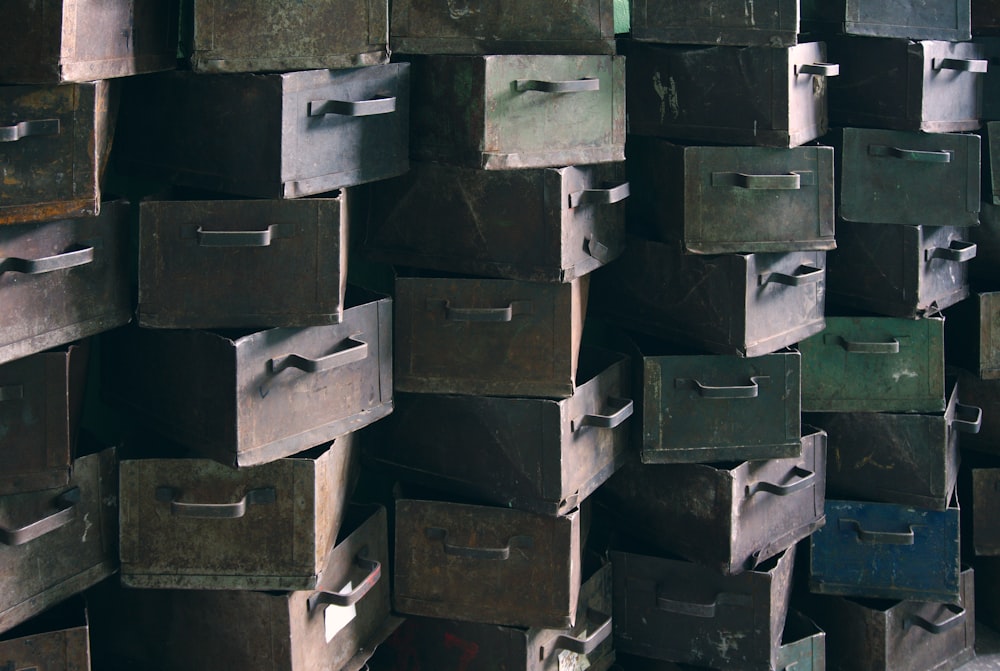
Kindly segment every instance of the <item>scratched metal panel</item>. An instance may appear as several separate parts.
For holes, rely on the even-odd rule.
[[[971,37],[971,15],[970,0],[897,0],[890,2],[878,0],[802,0],[802,24],[805,31],[826,35],[839,34],[859,36],[901,38],[921,40],[968,41]]]
[[[5,660],[6,669],[44,669],[54,671],[90,671],[91,661],[87,605],[82,597],[69,599],[24,623],[0,635],[0,659]]]
[[[635,40],[658,43],[785,47],[797,44],[799,36],[800,0],[631,0],[631,37]]]

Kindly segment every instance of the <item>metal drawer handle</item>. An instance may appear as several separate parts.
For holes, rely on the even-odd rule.
[[[586,254],[604,264],[609,263],[614,257],[610,248],[592,237],[589,236],[584,239],[583,247]]]
[[[597,78],[582,78],[577,80],[559,81],[551,81],[528,79],[520,79],[514,80],[514,87],[516,92],[536,91],[546,93],[571,93],[591,91],[599,91],[601,81]]]
[[[865,543],[883,544],[892,545],[914,545],[914,525],[907,525],[909,531],[903,532],[889,532],[871,531],[865,530],[857,520],[842,517],[839,521],[839,529],[844,530],[845,525],[856,532],[858,540]]]
[[[726,172],[715,172],[711,174],[710,183],[712,187],[725,187],[755,190],[799,190],[803,187],[812,186],[816,184],[815,174],[811,171],[791,171],[785,174],[773,174],[759,175],[746,173]]]
[[[798,287],[818,282],[824,276],[824,269],[803,265],[797,268],[794,275],[775,272],[763,273],[759,275],[759,286],[763,286],[772,282],[793,287]]]
[[[12,257],[0,259],[0,274],[7,272],[16,272],[24,274],[40,274],[67,269],[91,263],[94,259],[95,247],[89,246],[81,249],[38,259],[27,259]]]
[[[750,376],[750,385],[744,386],[706,386],[696,379],[680,378],[675,378],[675,389],[689,389],[693,387],[702,398],[725,399],[757,398],[759,389],[759,384],[764,381],[769,380],[769,376]]]
[[[796,75],[806,75],[831,77],[838,76],[840,72],[839,64],[827,63],[815,63],[809,64],[796,65],[794,71]]]
[[[601,624],[586,638],[580,638],[567,635],[559,635],[553,642],[552,646],[554,650],[565,650],[583,655],[590,654],[608,638],[612,632],[612,616],[589,609],[587,615],[588,620],[598,617],[602,618]]]
[[[4,387],[0,387],[0,402],[18,400],[23,399],[23,385],[11,385]]]
[[[532,305],[530,301],[513,301],[503,308],[457,308],[451,307],[450,302],[445,299],[444,304],[445,317],[448,321],[471,322],[510,322],[516,315],[532,314]]]
[[[965,621],[966,609],[949,604],[945,606],[946,611],[950,613],[950,616],[938,622],[932,622],[919,615],[914,614],[904,621],[904,630],[912,626],[916,626],[932,634],[938,634],[946,632],[959,626]]]
[[[277,225],[273,224],[263,230],[257,231],[219,231],[205,230],[201,227],[196,228],[197,244],[202,247],[266,247],[271,245],[273,235],[276,233]]]
[[[368,357],[368,344],[348,337],[345,343],[351,346],[323,357],[315,359],[302,356],[294,353],[273,358],[268,361],[268,369],[273,374],[277,374],[288,368],[294,368],[307,373],[314,373],[326,371],[361,361]]]
[[[20,122],[11,126],[0,126],[0,142],[14,142],[26,137],[33,136],[39,136],[58,135],[60,131],[60,119],[45,119],[43,120],[29,120]]]
[[[630,185],[628,181],[613,187],[597,189],[585,189],[571,193],[568,195],[569,208],[574,208],[580,205],[595,204],[615,204],[629,197],[630,193]]]
[[[56,496],[53,502],[58,511],[43,518],[19,528],[13,529],[0,526],[0,541],[3,545],[14,546],[22,545],[69,524],[76,518],[76,505],[81,499],[79,487],[74,487]]]
[[[898,339],[894,338],[887,342],[858,342],[848,340],[838,335],[824,335],[824,344],[835,344],[841,347],[849,353],[860,354],[897,354],[900,350],[900,344]]]
[[[385,114],[395,112],[396,108],[396,97],[380,97],[369,100],[357,101],[325,100],[308,102],[308,116],[313,117],[331,114],[356,117]]]
[[[345,607],[353,605],[362,599],[378,582],[381,576],[381,562],[367,558],[367,546],[355,556],[355,565],[363,569],[367,569],[368,573],[364,580],[356,587],[346,594],[336,592],[318,591],[309,596],[307,600],[307,608],[311,612],[319,605],[332,605]]]
[[[780,485],[768,482],[758,482],[751,485],[747,485],[745,489],[745,494],[747,498],[751,497],[759,492],[766,492],[778,496],[786,496],[807,488],[813,484],[816,476],[815,472],[797,466],[792,469],[792,474],[800,479],[788,485]]]
[[[717,607],[726,605],[744,607],[752,604],[752,597],[749,595],[729,593],[721,593],[715,596],[715,601],[708,603],[696,603],[673,600],[659,594],[656,595],[657,607],[661,610],[691,617],[710,618],[715,617]]]
[[[988,71],[989,61],[980,59],[966,59],[944,58],[940,59],[934,58],[932,61],[932,69],[937,70],[952,70],[961,72],[976,73],[980,74]]]
[[[952,426],[960,432],[970,434],[976,434],[980,432],[982,421],[982,409],[979,407],[960,404],[956,404],[956,414],[962,414],[972,418],[966,419],[959,419],[957,418],[952,420]]]
[[[276,490],[271,487],[248,490],[238,502],[221,504],[203,503],[190,503],[178,501],[179,490],[169,486],[159,486],[155,492],[155,499],[160,502],[170,502],[171,514],[180,517],[208,519],[237,519],[244,516],[248,505],[253,504],[269,504],[276,502]]]
[[[948,248],[934,248],[925,250],[925,263],[933,259],[940,259],[953,262],[961,263],[968,262],[977,256],[977,244],[964,241],[952,240]]]
[[[869,155],[878,157],[895,158],[908,161],[928,163],[950,163],[952,160],[953,152],[949,150],[922,150],[906,149],[898,147],[882,145],[869,145],[868,150]]]
[[[533,537],[520,535],[510,537],[505,547],[495,548],[481,548],[452,545],[447,542],[447,530],[435,527],[426,527],[425,532],[426,538],[430,540],[440,540],[445,554],[475,559],[494,560],[508,560],[512,548],[533,548]]]
[[[612,397],[608,399],[608,403],[613,406],[620,406],[620,409],[610,415],[591,414],[587,414],[577,419],[571,421],[571,431],[575,432],[585,426],[589,426],[598,428],[613,429],[619,426],[633,414],[634,405],[632,400]]]

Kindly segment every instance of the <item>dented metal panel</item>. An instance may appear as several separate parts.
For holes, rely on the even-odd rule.
[[[641,41],[660,43],[784,47],[796,45],[799,38],[800,0],[768,0],[753,2],[742,0],[631,0],[631,38]]]
[[[971,37],[970,0],[903,0],[887,3],[882,0],[802,0],[802,26],[805,31],[827,35],[840,34],[859,36],[955,41],[968,41]]]

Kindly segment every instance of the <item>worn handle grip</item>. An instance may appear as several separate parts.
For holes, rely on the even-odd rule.
[[[568,635],[560,635],[553,642],[552,646],[554,650],[565,650],[583,655],[590,654],[612,634],[612,620],[611,616],[588,609],[588,618],[598,616],[602,618],[601,624],[588,636],[584,638],[575,637]]]
[[[535,91],[546,93],[571,93],[591,91],[599,91],[601,81],[597,78],[582,78],[577,80],[557,81],[552,81],[529,79],[516,79],[513,86],[517,92]]]
[[[169,502],[172,516],[206,519],[237,519],[244,516],[248,505],[268,504],[276,502],[276,490],[271,487],[248,490],[240,500],[232,503],[193,503],[183,502],[178,500],[180,493],[176,488],[168,486],[161,486],[155,490],[155,499],[160,502]]]
[[[763,273],[759,275],[759,286],[763,286],[769,283],[775,283],[793,287],[798,287],[815,283],[821,280],[824,274],[824,269],[804,265],[795,270],[795,274],[790,274],[775,272]]]
[[[8,385],[10,386],[0,387],[0,402],[18,400],[23,399],[23,385]]]
[[[80,500],[80,492],[78,487],[74,487],[57,496],[54,501],[57,511],[36,521],[19,528],[13,528],[0,527],[0,544],[11,546],[17,546],[25,544],[72,522],[76,517],[76,505]]]
[[[270,245],[277,226],[272,224],[263,230],[253,231],[218,231],[206,230],[201,227],[196,228],[197,244],[202,247],[266,247]]]
[[[815,480],[816,476],[815,472],[797,466],[792,469],[792,474],[799,479],[790,484],[783,485],[767,482],[758,482],[751,485],[747,485],[745,489],[747,499],[759,492],[764,492],[779,496],[786,496],[807,488],[811,486]]]
[[[71,268],[88,264],[94,261],[95,247],[89,246],[84,248],[52,256],[35,259],[27,259],[12,257],[0,259],[0,274],[7,272],[13,272],[36,275]]]
[[[899,340],[894,338],[885,342],[861,342],[848,340],[842,336],[836,335],[824,335],[824,344],[833,344],[842,347],[846,352],[854,354],[897,354],[900,350],[900,344]]]
[[[532,313],[532,305],[530,301],[512,301],[504,308],[457,308],[451,306],[447,299],[444,303],[445,319],[449,321],[470,322],[511,322],[514,316]]]
[[[445,554],[475,559],[494,560],[508,560],[512,548],[533,548],[533,539],[529,536],[517,535],[509,538],[506,546],[497,548],[486,548],[459,546],[447,542],[448,531],[437,527],[429,527],[424,530],[428,540],[440,540]]]
[[[940,259],[953,262],[961,263],[968,262],[977,256],[977,244],[964,241],[955,240],[950,242],[949,248],[934,248],[925,250],[925,261],[929,261],[933,259]]]
[[[345,593],[336,592],[318,591],[309,596],[307,600],[308,611],[312,611],[319,605],[331,605],[345,607],[353,605],[362,599],[378,582],[381,576],[381,562],[367,558],[367,548],[363,548],[355,557],[355,565],[368,571],[365,579],[349,592]]]
[[[839,64],[827,63],[814,63],[812,64],[804,64],[795,66],[795,71],[796,75],[806,75],[832,77],[838,76],[840,72]]]
[[[914,536],[913,525],[908,525],[908,531],[904,532],[871,531],[864,529],[860,523],[856,520],[848,518],[841,518],[839,521],[839,526],[842,530],[846,526],[855,531],[859,541],[866,543],[893,545],[914,545]]]
[[[989,61],[984,59],[967,59],[945,58],[940,59],[934,58],[932,61],[932,69],[937,70],[950,70],[962,72],[981,74],[988,72]]]
[[[320,358],[310,358],[294,353],[273,358],[268,361],[268,368],[273,375],[289,368],[294,368],[307,373],[314,373],[326,371],[364,360],[368,355],[368,344],[349,337],[345,342],[351,346]]]
[[[10,126],[0,126],[0,142],[14,142],[26,137],[33,136],[41,136],[58,135],[60,131],[60,123],[59,119],[46,119],[42,120],[29,120],[20,122]]]
[[[697,379],[685,378],[675,378],[675,389],[695,389],[701,397],[716,399],[731,399],[754,398],[758,396],[760,383],[770,378],[767,376],[750,376],[750,385],[742,386],[713,386],[705,385]]]
[[[982,421],[982,409],[979,407],[960,404],[956,404],[956,414],[962,414],[968,417],[962,419],[956,418],[952,420],[952,426],[960,432],[970,434],[976,434],[980,432]]]
[[[932,634],[938,634],[946,632],[959,626],[964,623],[966,612],[964,608],[952,605],[946,605],[945,608],[951,615],[939,621],[933,622],[919,615],[914,614],[905,620],[904,628],[911,626],[916,626]]]
[[[893,158],[907,161],[927,163],[940,163],[944,164],[952,162],[953,152],[949,150],[919,150],[883,145],[869,145],[868,150],[869,155],[878,157]]]
[[[632,400],[619,398],[609,398],[608,403],[614,406],[620,406],[620,409],[610,415],[592,414],[587,414],[577,419],[571,420],[571,431],[574,432],[585,426],[608,429],[612,429],[617,427],[633,415],[634,408],[634,404]]]
[[[396,109],[396,97],[379,97],[370,100],[356,101],[328,100],[312,101],[308,102],[308,116],[313,117],[329,115],[330,114],[357,117],[393,113]]]
[[[594,204],[614,204],[627,198],[630,194],[630,186],[629,182],[625,182],[612,187],[596,189],[585,189],[570,193],[568,197],[569,208],[574,208],[581,205]]]

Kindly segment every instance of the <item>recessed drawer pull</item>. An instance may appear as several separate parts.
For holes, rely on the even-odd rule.
[[[726,399],[757,398],[760,383],[769,380],[769,376],[750,376],[750,385],[742,386],[713,386],[705,385],[697,379],[679,378],[675,379],[675,389],[695,389],[701,397],[716,399]]]
[[[514,87],[517,92],[535,91],[545,93],[572,93],[592,91],[599,91],[601,81],[597,78],[582,78],[577,80],[557,81],[550,81],[527,79],[518,79],[514,81]]]
[[[329,114],[355,117],[386,114],[396,111],[396,97],[381,97],[369,100],[357,101],[328,100],[322,101],[312,101],[308,103],[308,116],[313,117],[329,115]]]
[[[949,70],[980,74],[988,72],[989,61],[984,59],[966,59],[944,58],[940,59],[934,58],[932,61],[932,69],[937,70]]]
[[[656,597],[657,608],[661,610],[691,617],[708,618],[714,618],[718,606],[733,606],[745,608],[752,604],[752,599],[750,595],[730,593],[721,593],[715,596],[715,600],[708,603],[689,602],[670,599],[658,593]]]
[[[907,161],[927,163],[951,163],[953,154],[951,150],[923,150],[907,149],[898,147],[882,145],[869,145],[868,150],[868,154],[872,156],[890,158],[894,158]]]
[[[508,560],[512,548],[533,548],[533,539],[529,536],[518,535],[510,537],[506,546],[498,548],[488,548],[470,547],[454,545],[447,542],[448,531],[444,529],[435,527],[429,527],[424,530],[428,540],[440,540],[445,554],[475,559],[494,560]]]
[[[864,529],[859,521],[848,518],[841,518],[839,521],[839,527],[842,531],[846,527],[850,530],[855,531],[858,541],[865,543],[893,545],[914,545],[914,525],[908,525],[908,531],[902,532],[871,531]]]
[[[846,352],[854,354],[897,354],[900,350],[900,343],[898,339],[892,337],[889,341],[883,342],[863,342],[851,341],[839,335],[824,335],[824,344],[829,345],[836,345],[842,347]]]
[[[269,504],[276,502],[276,493],[274,488],[261,488],[248,490],[240,500],[232,503],[217,504],[213,503],[188,503],[177,500],[180,493],[178,489],[168,486],[161,486],[156,489],[155,497],[158,502],[170,502],[171,514],[180,517],[207,519],[236,519],[244,517],[248,505],[255,504]]]

